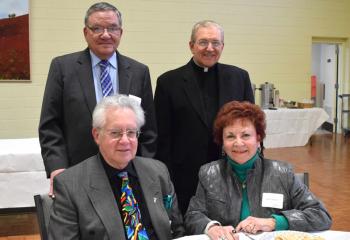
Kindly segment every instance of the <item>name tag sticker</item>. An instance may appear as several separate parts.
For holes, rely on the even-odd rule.
[[[262,200],[262,207],[266,207],[273,208],[282,209],[283,207],[283,202],[284,196],[283,194],[271,193],[263,193]]]

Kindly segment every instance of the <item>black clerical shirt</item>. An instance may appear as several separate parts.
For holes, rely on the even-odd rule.
[[[196,81],[199,88],[199,93],[204,107],[206,120],[210,130],[208,133],[208,140],[207,157],[208,161],[217,160],[218,156],[220,156],[221,151],[218,145],[214,143],[213,138],[212,132],[213,126],[214,121],[219,108],[219,86],[218,75],[217,64],[209,68],[204,68],[197,65],[192,58],[191,63],[196,77]]]
[[[196,80],[199,87],[201,98],[204,105],[207,123],[208,123],[210,127],[212,126],[217,112],[219,104],[218,93],[218,85],[217,68],[217,64],[209,68],[203,68],[199,66],[192,60],[192,65],[194,69],[196,76]]]
[[[137,200],[141,215],[141,220],[143,225],[144,225],[150,240],[158,240],[158,239],[152,225],[149,213],[143,194],[136,171],[131,160],[125,169],[120,170],[112,167],[106,163],[101,154],[100,153],[100,158],[109,180],[112,189],[119,209],[120,214],[122,217],[122,209],[120,201],[121,195],[121,189],[122,181],[118,174],[123,171],[127,171],[129,179],[129,183],[132,189],[134,196]],[[127,240],[126,233],[125,235]],[[125,228],[124,231],[125,233]]]

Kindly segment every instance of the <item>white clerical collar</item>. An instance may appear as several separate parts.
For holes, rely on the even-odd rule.
[[[203,69],[203,72],[208,72],[209,68],[208,67],[204,67],[197,63],[193,57],[193,59],[194,63],[199,67]]]

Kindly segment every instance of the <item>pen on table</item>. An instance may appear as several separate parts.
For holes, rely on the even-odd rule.
[[[242,232],[246,237],[252,240],[257,240],[255,238],[251,237],[248,233],[244,232]]]
[[[243,232],[241,233],[243,234],[248,238],[252,240],[256,240],[248,234],[249,233]],[[232,230],[232,234],[236,234],[237,232],[234,227]]]

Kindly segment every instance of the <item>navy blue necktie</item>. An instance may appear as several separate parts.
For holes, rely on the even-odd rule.
[[[100,80],[103,97],[109,96],[113,94],[113,88],[111,78],[108,71],[108,67],[109,63],[108,60],[101,60],[99,64],[101,71]]]

